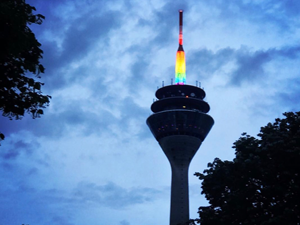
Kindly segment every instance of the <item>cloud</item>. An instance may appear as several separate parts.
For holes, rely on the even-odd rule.
[[[18,186],[10,186],[0,187],[0,196],[3,203],[0,207],[1,222],[12,224],[13,223],[37,223],[49,224],[54,223],[62,225],[67,225],[76,224],[75,220],[76,215],[88,208],[89,212],[101,208],[110,208],[114,210],[124,210],[133,206],[155,201],[161,195],[161,191],[149,188],[135,187],[127,189],[111,182],[103,185],[87,182],[80,182],[76,188],[71,192],[65,190],[53,189],[44,189],[37,190],[24,183]],[[122,220],[119,224],[130,224],[127,220]],[[14,214],[19,214],[17,218],[14,218]]]
[[[129,189],[126,189],[115,184],[111,182],[104,185],[98,185],[93,183],[81,182],[73,192],[73,196],[76,202],[83,204],[91,203],[95,204],[99,204],[104,206],[113,208],[118,209],[122,209],[138,204],[144,204],[145,202],[154,201],[158,196],[161,192],[155,189],[149,188],[141,188],[137,187]]]
[[[187,61],[187,67],[189,70],[189,74],[197,74],[197,75],[201,80],[205,79],[209,79],[209,77],[213,76],[215,72],[219,71],[217,70],[222,70],[223,67],[229,63],[235,60],[235,50],[231,48],[227,47],[229,48],[224,48],[219,50],[215,52],[211,50],[206,49],[206,48],[195,51],[191,51],[189,54],[189,58]]]
[[[294,60],[299,58],[300,52],[300,46],[296,45],[294,46],[284,46],[281,48],[272,48],[265,50],[260,50],[252,51],[250,47],[243,46],[238,49],[228,48],[223,48],[216,51],[205,49],[194,51],[192,51],[189,55],[188,67],[191,73],[198,74],[201,79],[218,75],[219,76],[229,76],[229,80],[226,85],[240,86],[245,83],[256,83],[269,76],[269,71],[265,68],[270,64],[274,64],[279,60]],[[229,66],[229,70],[226,71],[226,66]]]
[[[38,147],[38,144],[35,142],[29,143],[25,142],[22,140],[17,140],[15,143],[13,139],[9,142],[11,143],[11,147],[7,149],[0,151],[0,158],[2,158],[4,160],[13,160],[20,156],[21,153],[28,155],[28,156],[31,155],[34,150],[34,149]]]
[[[121,220],[123,221],[120,221],[120,225],[129,225],[131,224],[127,221],[125,220]]]
[[[273,107],[275,108],[278,103],[285,109],[282,110],[287,111],[295,111],[293,112],[299,111],[300,88],[300,79],[299,77],[297,78],[287,79],[286,83],[281,84],[281,92],[277,93],[275,97],[276,101],[274,101],[274,103]]]
[[[73,22],[65,34],[64,42],[62,43],[63,49],[60,59],[67,63],[71,61],[78,60],[86,56],[94,45],[100,43],[102,44],[103,48],[109,44],[109,37],[111,29],[116,29],[120,24],[121,17],[120,13],[112,11],[108,11],[99,15],[95,15],[90,13],[84,14]]]
[[[188,4],[182,2],[177,0],[178,1],[170,1],[165,4],[160,10],[156,11],[154,16],[155,20],[153,24],[153,31],[155,32],[156,36],[156,37],[152,42],[150,46],[161,47],[172,40],[173,40],[174,36],[172,35],[174,31],[175,28],[178,29],[178,13],[174,13],[181,9],[185,8],[184,9],[188,10]]]
[[[252,52],[247,49],[245,49],[241,48],[241,49],[237,51],[236,58],[236,67],[237,67],[232,74],[230,83],[234,85],[240,86],[241,85],[243,81],[254,82],[264,77],[265,73],[264,72],[264,65],[272,60],[273,50],[265,51],[256,51],[252,53]]]
[[[70,63],[79,63],[87,58],[92,57],[98,50],[100,45],[102,49],[107,49],[110,43],[111,30],[119,29],[124,14],[120,11],[111,9],[108,3],[101,2],[84,5],[84,9],[78,13],[78,9],[83,6],[79,0],[71,3],[61,2],[59,10],[57,6],[55,10],[45,12],[47,13],[45,23],[41,25],[44,28],[39,30],[41,36],[42,49],[44,52],[44,56],[42,63],[46,69],[43,75],[43,81],[46,85],[43,90],[51,89],[53,91],[56,89],[69,85],[72,80],[68,79],[69,75],[68,72],[70,68]],[[88,68],[85,67],[85,71],[81,71],[81,75],[89,76],[88,72]],[[72,77],[74,77],[74,68]]]
[[[212,2],[206,2],[204,3],[215,9],[219,12],[218,15],[219,19],[229,21],[236,23],[242,21],[248,21],[253,23],[258,23],[262,26],[270,24],[275,26],[278,32],[289,32],[297,22],[298,11],[300,7],[300,3],[297,1],[282,1],[274,0],[252,1],[243,1],[235,0],[228,2],[224,1]]]
[[[298,58],[300,53],[300,46],[285,46],[279,49],[272,48],[272,49],[254,51],[254,52],[249,49],[241,48],[236,53],[236,69],[232,73],[230,84],[239,86],[245,81],[251,82],[251,83],[255,82],[260,81],[268,76],[265,67],[269,64],[274,63],[278,60],[284,61],[286,60]]]
[[[55,224],[64,225],[75,225],[75,223],[71,223],[69,220],[71,219],[65,216],[56,215],[54,216],[53,217],[51,221],[51,223]]]

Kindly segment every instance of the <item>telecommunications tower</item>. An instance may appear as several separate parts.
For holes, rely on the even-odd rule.
[[[209,104],[203,100],[205,96],[204,90],[199,87],[186,84],[185,61],[185,54],[183,48],[183,37],[182,33],[183,17],[183,10],[179,10],[179,47],[176,56],[175,79],[175,84],[164,86],[158,89],[155,94],[157,99],[151,106],[153,114],[149,116],[146,122],[168,159],[170,163],[172,171],[171,196],[170,225],[176,225],[189,221],[189,205],[188,182],[188,169],[191,161],[196,152],[214,124],[213,118],[207,114],[210,109]]]

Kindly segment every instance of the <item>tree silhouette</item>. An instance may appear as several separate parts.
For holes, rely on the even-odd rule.
[[[2,115],[11,119],[21,119],[26,111],[31,114],[33,118],[39,117],[43,112],[42,108],[48,106],[51,97],[48,95],[42,95],[41,87],[44,84],[35,80],[40,77],[40,73],[44,73],[44,68],[40,61],[43,52],[40,48],[41,44],[37,40],[34,34],[28,26],[32,24],[41,24],[45,17],[40,14],[32,14],[36,9],[28,4],[25,3],[25,0],[0,0],[0,30],[1,28],[0,38],[0,111],[2,111]],[[0,139],[4,139],[4,135],[0,133]]]
[[[245,132],[240,139],[234,143],[235,153],[235,158],[231,161],[223,161],[217,158],[213,162],[208,164],[208,168],[202,173],[195,173],[202,182],[202,192],[209,202],[209,206],[204,206],[199,208],[199,213],[200,219],[195,221],[202,225],[222,225],[226,224],[235,225],[240,224],[247,225],[254,224],[265,225],[300,224],[300,180],[299,176],[300,170],[300,112],[295,113],[284,113],[285,119],[276,119],[274,123],[263,127],[258,135],[259,139],[248,135]]]

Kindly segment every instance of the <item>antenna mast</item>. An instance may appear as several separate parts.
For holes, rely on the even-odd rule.
[[[183,26],[183,10],[179,10],[179,45],[176,56],[175,76],[175,84],[178,85],[184,85],[186,82],[186,70],[185,57],[185,53],[183,47],[183,34],[182,30]]]
[[[183,45],[183,34],[182,30],[183,26],[183,10],[179,10],[179,45]]]

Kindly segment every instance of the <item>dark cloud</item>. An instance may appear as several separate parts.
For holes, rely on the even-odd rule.
[[[50,224],[68,225],[73,225],[75,224],[70,222],[70,217],[68,216],[55,215],[51,220],[50,222],[49,220]]]
[[[269,95],[259,98],[255,101],[248,104],[250,105],[249,109],[255,117],[259,116],[264,117],[269,115],[274,112],[278,112],[278,117],[284,112],[296,112],[300,110],[299,100],[300,98],[300,78],[290,78],[281,83],[275,87],[279,87],[276,92],[272,92],[268,93]],[[299,75],[300,77],[300,72]]]
[[[42,48],[44,52],[43,58],[41,62],[45,68],[45,72],[42,76],[42,81],[46,84],[42,88],[43,91],[49,93],[50,89],[52,91],[56,89],[59,89],[69,84],[65,76],[65,72],[62,70],[63,62],[64,61],[60,61],[60,52],[56,42],[47,40],[43,42],[43,44]]]
[[[6,224],[20,224],[24,223],[37,224],[49,224],[68,225],[77,224],[74,220],[77,214],[87,209],[94,209],[100,206],[119,210],[123,210],[131,206],[142,204],[156,200],[162,192],[155,189],[136,187],[128,189],[122,187],[114,183],[109,183],[102,185],[98,185],[94,183],[84,182],[79,183],[77,187],[72,192],[56,189],[35,190],[29,185],[30,181],[25,184],[21,184],[12,183],[15,185],[3,183],[0,187],[0,195],[2,203],[0,206],[0,213],[1,223]],[[121,220],[120,225],[131,224],[126,220]]]
[[[54,9],[61,3],[64,1],[60,0],[52,0],[51,2],[47,2],[47,4],[45,4],[45,2],[37,0],[26,0],[26,4],[27,3],[36,8],[35,14],[41,14],[46,17],[43,21],[42,25],[31,25],[30,27],[37,36],[44,32],[45,29],[52,28],[58,31],[63,29],[61,17],[60,19],[58,15],[57,16],[53,10]],[[59,27],[58,24],[62,24]]]
[[[281,91],[275,96],[274,97],[274,107],[275,107],[279,105],[286,111],[293,111],[295,112],[300,110],[300,106],[299,102],[300,96],[300,78],[293,78],[295,79],[287,79],[287,82],[282,84]],[[300,73],[299,72],[299,77],[300,77]]]
[[[17,224],[48,224],[71,225],[72,223],[72,213],[70,213],[68,209],[64,209],[64,213],[61,213],[61,205],[58,204],[60,203],[56,198],[51,198],[41,191],[38,191],[29,186],[29,181],[25,184],[21,184],[16,182],[11,184],[11,183],[2,184],[0,188],[0,195],[2,203],[0,206],[0,219],[1,223],[10,225]],[[52,208],[54,204],[58,208]],[[19,174],[14,174],[15,177]],[[27,178],[22,178],[25,180]]]
[[[50,139],[59,139],[64,137],[69,130],[75,131],[82,137],[97,133],[99,135],[112,132],[109,128],[110,125],[117,125],[123,132],[127,133],[134,130],[131,123],[132,120],[137,120],[137,125],[136,129],[140,130],[139,124],[143,124],[145,129],[141,129],[141,131],[135,134],[137,138],[142,138],[149,137],[150,134],[147,129],[145,121],[150,113],[150,109],[141,107],[134,102],[134,98],[139,98],[140,96],[137,90],[132,96],[126,98],[121,101],[117,97],[107,96],[99,100],[106,106],[96,114],[90,110],[85,110],[85,106],[81,105],[81,101],[60,102],[56,102],[57,109],[50,112],[46,109],[45,114],[40,117],[42,118],[32,119],[27,115],[20,121],[10,120],[4,117],[0,117],[1,131],[6,135],[6,139],[2,143],[15,141],[9,135],[15,133],[19,133],[23,131],[29,132],[36,137],[46,137]],[[20,149],[25,151],[24,148],[11,147],[7,152],[2,152],[2,157],[10,158],[12,159],[20,154]],[[104,109],[110,107],[114,110],[116,102],[118,102],[118,110],[122,115],[118,118],[116,117],[110,112]],[[29,154],[33,148],[39,148],[35,144],[31,143],[26,150],[26,154]],[[136,88],[143,92],[142,87],[138,86]],[[62,105],[61,109],[57,105]],[[22,142],[18,142],[19,146]],[[28,143],[22,143],[28,145]]]
[[[63,51],[60,59],[67,63],[74,60],[79,60],[83,58],[90,51],[93,46],[101,41],[104,47],[108,45],[109,37],[111,29],[115,29],[120,26],[121,17],[119,13],[113,11],[109,11],[98,15],[94,15],[89,13],[81,16],[80,18],[74,21],[68,30],[65,35],[64,42],[62,43]]]
[[[235,50],[231,48],[223,48],[225,49],[221,49],[214,53],[213,51],[206,49],[202,49],[197,51],[193,51],[189,52],[189,57],[187,61],[187,67],[189,71],[189,74],[197,74],[197,75],[200,79],[204,79],[213,75],[216,71],[220,69],[225,65],[235,59]]]
[[[156,36],[152,41],[150,44],[150,46],[159,48],[165,46],[167,42],[174,41],[174,36],[172,35],[175,28],[179,33],[179,15],[178,11],[179,9],[183,9],[187,12],[191,6],[187,3],[183,2],[179,0],[174,0],[176,1],[169,1],[159,10],[154,12],[154,19],[152,23],[153,30]],[[140,20],[140,24],[144,24],[145,22]],[[178,42],[173,42],[176,43]]]
[[[27,156],[32,154],[32,153],[38,146],[38,144],[34,142],[30,143],[27,143],[21,140],[17,140],[15,143],[13,139],[9,142],[11,143],[11,147],[2,151],[0,151],[0,158],[4,159],[5,160],[11,160],[15,159],[22,153],[26,154]]]
[[[268,74],[266,74],[265,67],[267,64],[271,63],[275,60],[285,60],[294,59],[300,55],[300,46],[290,46],[277,49],[273,49],[253,51],[246,49],[242,48],[236,51],[236,64],[237,68],[233,71],[230,83],[234,85],[240,86],[244,81],[256,82],[268,77]]]
[[[43,37],[40,41],[42,44],[42,49],[44,52],[42,63],[46,69],[44,74],[42,76],[46,86],[45,90],[51,89],[52,91],[70,84],[73,81],[68,79],[66,67],[72,62],[76,62],[81,60],[87,56],[97,46],[102,45],[104,49],[108,47],[111,31],[120,27],[124,13],[108,9],[104,1],[96,2],[92,1],[90,6],[87,1],[86,7],[80,14],[78,13],[75,18],[71,17],[68,20],[64,14],[58,16],[54,10],[56,4],[60,3],[60,6],[68,1],[64,1],[60,2],[48,3],[55,6],[54,8],[48,7],[44,10],[46,18],[45,22],[38,29],[34,29],[39,40],[39,36]],[[79,1],[75,1],[71,3],[74,7],[79,9],[84,3]],[[87,67],[85,72],[81,67],[81,74],[89,75]],[[44,4],[39,4],[38,8],[44,9]],[[91,10],[86,10],[89,6]],[[49,37],[45,37],[46,33]],[[61,39],[57,42],[57,38]]]
[[[269,76],[265,70],[265,66],[276,61],[274,60],[289,60],[299,58],[300,52],[300,46],[296,45],[297,46],[286,46],[279,49],[271,48],[272,49],[254,51],[244,46],[236,50],[232,48],[227,48],[221,49],[215,52],[207,49],[202,49],[197,51],[193,51],[189,53],[189,58],[187,67],[189,68],[189,73],[195,73],[203,79],[208,77],[215,76],[216,71],[222,70],[222,67],[230,63],[234,63],[234,67],[229,74],[230,79],[228,84],[236,86],[240,86],[246,82],[256,83]]]
[[[120,220],[120,225],[130,225],[130,223],[126,220],[122,220],[121,222]]]
[[[133,63],[132,67],[131,65],[131,72],[132,76],[134,79],[134,84],[129,86],[133,89],[131,90],[135,90],[136,84],[138,84],[145,81],[145,80],[149,79],[149,77],[147,73],[144,72],[147,71],[149,66],[149,62],[147,62],[145,57],[141,58],[139,58],[139,60]]]
[[[87,136],[94,132],[100,134],[106,130],[108,125],[115,122],[116,120],[112,114],[105,110],[100,111],[99,115],[92,112],[88,110],[84,110],[79,101],[71,101],[62,105],[63,108],[58,108],[56,112],[49,113],[46,108],[44,115],[37,119],[32,119],[27,115],[21,120],[16,121],[14,120],[10,120],[4,117],[0,117],[1,128],[1,132],[5,134],[7,138],[3,141],[11,140],[10,139],[9,135],[16,132],[25,131],[29,132],[35,136],[39,137],[43,136],[51,139],[54,138],[60,138],[64,135],[68,128],[72,127],[72,130],[77,130],[83,136]]]
[[[265,51],[256,51],[252,53],[252,52],[248,50],[241,49],[237,51],[236,58],[236,65],[237,67],[232,74],[230,83],[234,85],[241,86],[242,82],[246,80],[251,82],[255,81],[259,78],[261,78],[265,76],[264,67],[267,63],[271,61],[274,54],[273,50]]]
[[[261,27],[264,24],[271,24],[275,26],[279,32],[289,32],[292,27],[297,23],[298,19],[298,13],[300,9],[300,2],[295,0],[284,1],[272,0],[258,1],[260,2],[250,1],[246,1],[234,0],[229,2],[227,1],[220,1],[214,2],[206,1],[205,3],[210,7],[215,9],[219,12],[218,17],[227,21],[231,20],[235,23],[236,22],[245,20],[246,21],[255,22],[260,24]]]
[[[286,46],[280,49],[275,49],[277,50],[273,52],[275,53],[277,57],[280,57],[288,59],[295,59],[299,57],[300,53],[300,45],[297,45],[293,46]]]
[[[272,3],[273,5],[277,3],[278,4],[281,6],[278,8],[283,10],[285,15],[293,16],[297,17],[299,16],[300,6],[300,2],[296,0],[283,1],[279,1],[273,0]]]
[[[137,204],[142,204],[146,202],[153,201],[157,198],[160,193],[158,190],[150,188],[138,188],[126,189],[113,183],[109,183],[105,185],[97,185],[93,183],[80,182],[78,186],[74,191],[73,195],[77,202],[80,202],[81,204],[85,204],[88,202],[92,202],[96,204],[105,205],[105,206],[117,209],[121,209]]]
[[[108,90],[99,77],[99,82],[93,82],[90,88],[93,93],[91,100],[87,99],[82,105],[82,100],[75,100],[65,101],[64,99],[54,98],[52,100],[54,105],[51,112],[47,109],[44,110],[44,114],[41,118],[33,119],[28,114],[21,120],[15,121],[4,117],[0,117],[1,130],[6,136],[6,141],[10,139],[9,135],[23,130],[31,132],[34,136],[38,137],[43,136],[49,138],[62,138],[71,126],[72,130],[76,130],[83,136],[87,136],[93,133],[96,133],[100,135],[104,132],[110,132],[108,126],[112,124],[116,124],[121,128],[126,130],[131,128],[129,124],[130,119],[137,119],[144,122],[149,114],[149,108],[142,108],[134,102],[134,98],[140,98],[140,92],[142,92],[144,88],[139,81],[135,85],[131,85],[132,91],[131,97],[126,98],[121,101],[120,96],[116,95],[108,95]],[[91,105],[97,98],[104,107],[96,113],[86,109],[87,108],[93,108],[93,106],[85,103],[90,102]],[[105,109],[121,111],[121,118],[117,118],[110,112]],[[7,157],[17,156],[17,152],[11,151]],[[139,73],[139,69],[136,69],[136,73]],[[131,86],[124,86],[125,89]],[[79,75],[82,70],[78,70]],[[141,133],[142,136],[147,134]],[[73,78],[77,80],[81,78]],[[118,108],[115,107],[117,103]]]
[[[122,118],[126,120],[130,118],[145,117],[145,114],[146,116],[148,112],[149,114],[149,109],[147,108],[143,108],[139,106],[135,103],[133,99],[135,98],[134,96],[132,97],[128,97],[123,100],[122,103],[121,108],[120,106],[122,113]],[[137,95],[136,95],[137,97],[139,96]]]

